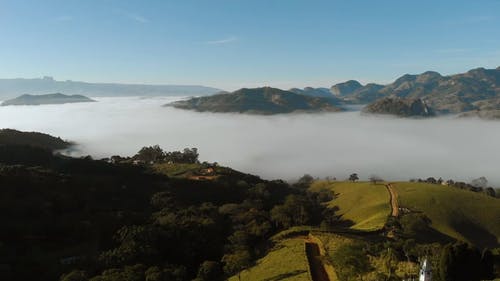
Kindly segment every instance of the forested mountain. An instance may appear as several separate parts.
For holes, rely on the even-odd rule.
[[[168,105],[176,108],[192,110],[203,112],[228,112],[258,114],[274,114],[298,112],[336,112],[342,110],[334,99],[304,95],[269,87],[248,89],[244,88],[231,93],[226,93],[203,97],[192,98],[188,100],[178,101]]]
[[[24,132],[12,129],[0,129],[0,146],[13,145],[28,146],[32,146],[41,148],[46,149],[51,151],[63,149],[68,148],[71,144],[70,142],[62,140],[60,137],[54,137],[50,135],[42,133],[36,132]]]
[[[55,104],[75,103],[88,102],[94,102],[96,101],[81,95],[66,95],[59,93],[54,94],[38,95],[32,95],[26,94],[13,99],[7,100],[2,102],[1,106],[18,105],[34,105]]]

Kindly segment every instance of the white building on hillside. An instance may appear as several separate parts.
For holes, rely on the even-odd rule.
[[[419,279],[419,281],[432,281],[432,273],[431,266],[427,259],[424,259],[424,261],[420,270]]]

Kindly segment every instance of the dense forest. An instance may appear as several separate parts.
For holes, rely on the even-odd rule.
[[[213,164],[198,163],[196,151],[190,149],[165,154],[177,164],[190,164],[213,167],[216,179],[204,180],[170,177],[154,171],[151,165],[127,161],[93,160],[89,157],[76,159],[54,154],[49,147],[8,144],[0,147],[0,218],[3,222],[0,240],[0,274],[8,280],[73,280],[190,280],[196,278],[200,280],[218,280],[237,272],[266,252],[268,238],[279,230],[293,225],[319,224],[327,211],[320,203],[322,195],[307,192],[301,185],[291,186],[282,181],[268,181]],[[149,151],[145,148],[133,159],[146,159]]]
[[[324,202],[334,200],[334,194],[325,190],[313,192],[308,188],[314,179],[307,174],[294,184],[278,180],[268,181],[212,163],[200,162],[195,148],[166,152],[157,146],[143,148],[133,157],[114,157],[94,161],[91,157],[73,158],[54,153],[54,145],[17,145],[10,142],[0,145],[0,217],[2,223],[0,235],[0,280],[15,280],[107,281],[116,280],[152,281],[169,280],[224,280],[251,266],[274,246],[270,237],[293,226],[316,226],[324,230],[341,228],[349,222],[342,221],[332,208],[327,208]],[[445,240],[435,242],[439,242],[435,251],[442,260],[444,276],[465,263],[476,263],[478,270],[466,276],[471,280],[494,276],[494,255],[490,252]],[[390,221],[387,226],[404,234],[401,239],[387,241],[381,236],[374,243],[342,249],[336,261],[340,266],[351,258],[368,251],[383,252],[389,246],[400,259],[418,259],[418,253],[410,254],[409,245],[417,243],[412,237],[411,230],[419,231],[421,221],[411,222],[407,230],[396,221]],[[342,279],[356,274],[356,270],[344,274]],[[182,173],[182,169],[190,169],[190,173]]]

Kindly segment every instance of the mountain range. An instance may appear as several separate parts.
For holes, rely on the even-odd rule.
[[[59,81],[55,80],[51,77],[42,77],[44,78],[26,79],[21,78],[11,79],[0,79],[0,99],[4,99],[13,98],[20,95],[33,93],[42,94],[59,93],[84,95],[94,97],[133,96],[196,96],[213,94],[219,92],[219,89],[209,87],[192,85],[157,85],[135,84],[103,83],[92,83],[73,81],[69,80],[65,81]]]
[[[293,88],[287,91],[268,87],[249,89],[244,88],[231,93],[223,92],[217,89],[203,86],[153,85],[100,83],[92,83],[69,81],[57,81],[50,77],[39,79],[0,79],[0,99],[33,92],[41,94],[58,92],[68,94],[83,94],[90,96],[203,96],[173,103],[174,107],[199,111],[268,114],[298,112],[311,112],[340,111],[347,105],[365,105],[379,101],[378,105],[370,107],[377,113],[395,114],[393,112],[406,112],[401,116],[410,117],[413,113],[417,116],[428,116],[424,110],[416,112],[409,111],[403,107],[420,99],[416,104],[425,103],[425,107],[436,115],[455,114],[465,117],[477,117],[497,120],[500,116],[500,66],[495,69],[476,68],[464,73],[444,76],[437,72],[429,71],[419,74],[405,74],[392,83],[385,85],[370,83],[363,85],[359,81],[351,80],[336,84],[329,88],[319,88],[307,87],[303,89]],[[365,112],[373,111],[368,108]]]
[[[364,85],[357,81],[351,80],[334,85],[330,88],[317,88],[307,87],[303,89],[293,88],[287,91],[269,87],[248,89],[244,88],[231,93],[223,92],[211,96],[197,97],[172,103],[171,106],[182,109],[213,112],[232,112],[262,114],[273,114],[297,112],[335,112],[344,110],[349,105],[367,105],[363,111],[369,113],[395,115],[401,117],[430,117],[446,114],[458,114],[464,117],[476,117],[494,119],[500,117],[500,67],[495,69],[476,68],[465,73],[447,76],[443,76],[437,72],[429,71],[416,75],[405,74],[392,83],[385,85],[371,83]]]
[[[397,79],[392,83],[385,85],[371,83],[363,85],[357,81],[352,80],[334,85],[330,89],[330,94],[345,104],[368,104],[384,98],[410,99],[406,102],[416,99],[424,100],[426,105],[434,110],[436,114],[456,114],[465,113],[464,116],[476,116],[486,118],[494,118],[499,116],[500,104],[500,67],[493,69],[477,68],[464,73],[446,76],[433,71],[429,71],[416,75],[406,74]],[[301,92],[305,94],[323,89],[325,88],[311,89]]]

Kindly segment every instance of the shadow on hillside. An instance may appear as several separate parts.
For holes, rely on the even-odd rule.
[[[263,280],[265,281],[276,281],[281,280],[295,276],[303,273],[308,272],[305,270],[296,270],[294,271],[282,274],[280,274],[276,276],[269,278]]]
[[[485,229],[480,225],[468,219],[458,221],[454,221],[450,224],[454,229],[462,235],[469,241],[475,245],[480,248],[494,248],[499,246],[496,236]]]
[[[454,242],[455,239],[435,229],[431,226],[432,221],[428,217],[421,213],[411,213],[407,214],[404,214],[399,217],[399,222],[402,229],[403,235],[408,238],[414,238],[417,242],[422,243],[432,243],[436,242],[447,243]]]
[[[356,224],[352,220],[344,219],[343,219],[341,215],[335,215],[335,219],[336,219],[335,223],[335,227],[345,228],[349,228]],[[329,207],[329,210],[335,214],[337,214],[339,211],[340,210],[338,206],[333,206],[335,207]],[[338,193],[336,194],[334,194],[334,198],[336,198],[338,197]]]

